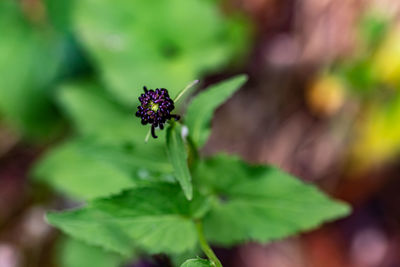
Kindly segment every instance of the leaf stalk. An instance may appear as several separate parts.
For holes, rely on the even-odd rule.
[[[208,258],[211,262],[211,264],[215,267],[223,267],[221,263],[208,243],[205,237],[203,229],[203,225],[201,221],[199,220],[198,219],[195,223],[199,241],[201,247],[203,251]]]

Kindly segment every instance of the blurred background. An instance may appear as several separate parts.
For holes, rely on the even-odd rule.
[[[143,86],[168,88],[173,95],[195,79],[201,79],[200,89],[238,73],[249,73],[250,81],[225,104],[218,109],[214,118],[212,136],[202,151],[206,156],[221,151],[240,155],[249,162],[275,164],[306,181],[314,183],[330,195],[350,203],[354,210],[351,216],[311,232],[267,245],[247,244],[229,249],[215,248],[225,267],[400,267],[400,2],[396,0],[116,0],[1,0],[0,7],[0,267],[88,267],[112,267],[116,266],[145,267],[170,266],[169,260],[163,255],[125,259],[68,238],[46,224],[43,219],[45,210],[68,207],[100,195],[95,186],[110,187],[111,191],[127,184],[129,179],[120,172],[122,162],[108,163],[106,155],[116,155],[118,149],[129,149],[133,141],[143,140],[147,129],[137,128],[133,117],[138,94]]]

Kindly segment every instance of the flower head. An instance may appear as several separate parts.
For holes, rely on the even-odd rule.
[[[174,102],[169,96],[167,89],[162,88],[153,90],[152,89],[148,90],[145,85],[144,89],[144,93],[138,98],[141,104],[138,108],[136,115],[137,117],[141,118],[141,122],[143,125],[150,124],[152,125],[151,129],[152,137],[157,138],[155,134],[155,128],[158,127],[161,129],[163,129],[166,122],[172,118],[179,119],[179,115],[171,114],[171,112],[174,108]]]

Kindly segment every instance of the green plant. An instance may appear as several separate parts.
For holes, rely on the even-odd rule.
[[[305,184],[288,174],[274,167],[248,164],[237,157],[222,154],[206,158],[199,154],[198,149],[202,147],[209,136],[211,119],[214,110],[242,86],[247,79],[243,74],[215,85],[198,94],[190,104],[182,123],[171,119],[164,138],[155,139],[144,145],[144,132],[137,148],[133,145],[129,153],[111,154],[109,158],[105,158],[106,152],[94,153],[93,157],[102,158],[104,164],[115,170],[131,172],[137,168],[147,169],[148,175],[142,179],[136,175],[130,175],[131,183],[116,182],[119,188],[104,187],[94,180],[92,186],[99,190],[94,196],[90,188],[86,196],[91,199],[82,207],[68,211],[48,213],[47,219],[50,223],[73,237],[93,245],[128,256],[137,250],[152,254],[165,253],[173,255],[185,253],[195,254],[199,245],[208,260],[196,259],[187,261],[181,266],[222,266],[210,247],[209,242],[222,246],[228,246],[252,240],[263,243],[317,227],[322,222],[349,214],[349,207],[342,203],[331,200],[313,186]],[[119,156],[124,157],[125,166],[112,164]],[[154,149],[158,151],[157,159],[146,155]],[[188,135],[182,135],[182,127],[187,127]],[[141,163],[134,163],[140,157]],[[46,169],[46,164],[42,163],[41,167]],[[152,176],[153,170],[158,175]]]

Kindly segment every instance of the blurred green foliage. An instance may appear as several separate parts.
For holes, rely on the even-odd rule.
[[[119,255],[114,253],[108,252],[100,248],[92,246],[87,245],[84,243],[70,238],[66,238],[60,242],[58,254],[60,266],[63,267],[86,267],[90,266],[103,267],[116,267],[120,266],[124,262],[123,258]]]
[[[137,102],[137,96],[144,84],[151,88],[162,87],[168,88],[172,97],[189,82],[208,72],[217,70],[225,65],[247,45],[249,37],[243,23],[236,20],[224,18],[213,1],[183,0],[120,0],[114,1],[100,0],[96,1],[88,0],[75,1],[73,16],[73,24],[78,36],[91,57],[96,63],[96,67],[107,84],[107,88],[115,95],[120,102],[129,105]]]
[[[88,199],[105,196],[119,192],[123,189],[133,186],[139,181],[144,181],[154,179],[171,180],[172,167],[168,160],[166,151],[162,143],[156,142],[143,143],[148,129],[140,124],[140,120],[134,118],[131,111],[125,109],[110,100],[100,87],[89,82],[80,82],[61,86],[59,93],[59,101],[75,129],[75,136],[65,143],[55,147],[45,155],[33,171],[33,175],[39,180],[48,182],[61,192],[80,199]],[[159,132],[160,139],[165,136],[165,132]],[[89,186],[94,183],[98,186]]]
[[[55,89],[60,81],[66,77],[71,79],[76,76],[89,75],[95,70],[96,80],[106,83],[104,87],[109,93],[104,101],[113,103],[115,110],[133,109],[137,101],[137,97],[143,86],[168,88],[172,96],[184,87],[187,83],[204,75],[220,69],[230,63],[238,62],[250,42],[249,24],[243,19],[222,14],[215,2],[194,0],[152,1],[137,0],[133,1],[69,1],[47,0],[29,6],[10,0],[0,2],[0,29],[7,34],[7,38],[0,38],[0,72],[2,79],[2,85],[0,89],[0,112],[6,121],[25,137],[46,141],[60,129],[61,122],[57,105],[54,101]],[[79,98],[91,93],[81,92],[79,96],[75,96],[66,89],[60,97],[62,101],[80,101]],[[93,105],[103,103],[91,103],[92,115],[103,110]],[[123,116],[110,118],[113,114],[109,115],[104,112],[109,118],[108,122],[120,121]],[[94,90],[93,101],[105,94]],[[129,128],[128,124],[120,124],[122,128]],[[87,125],[87,129],[95,129]],[[82,109],[87,107],[80,105]]]
[[[58,91],[57,98],[58,102],[61,107],[64,114],[72,124],[75,134],[92,139],[100,143],[123,146],[132,146],[133,144],[142,143],[143,138],[148,130],[141,126],[140,121],[134,120],[134,111],[123,107],[114,101],[110,95],[105,92],[101,86],[91,81],[80,82],[80,81],[61,85]]]
[[[60,64],[60,42],[55,33],[45,25],[35,25],[25,17],[16,1],[5,0],[0,2],[0,31],[6,34],[0,40],[0,75],[1,79],[0,96],[0,115],[18,132],[29,138],[37,140],[45,140],[51,138],[60,125],[60,122],[56,110],[51,102],[52,86]]]

